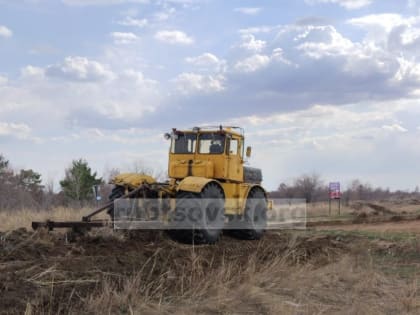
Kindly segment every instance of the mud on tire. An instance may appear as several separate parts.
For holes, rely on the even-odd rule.
[[[264,234],[267,226],[267,200],[264,191],[260,188],[257,187],[252,189],[248,196],[246,204],[245,211],[244,215],[238,218],[231,218],[230,225],[234,227],[226,232],[232,236],[240,239],[249,240],[257,240],[261,238]]]
[[[176,200],[176,209],[170,223],[171,228],[168,232],[171,238],[182,243],[207,244],[212,244],[218,241],[224,225],[224,195],[222,190],[216,183],[210,183],[205,187],[201,193],[196,193],[181,191],[177,193]]]

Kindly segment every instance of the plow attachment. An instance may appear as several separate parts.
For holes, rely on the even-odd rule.
[[[48,221],[42,222],[32,222],[32,227],[35,231],[36,230],[40,228],[46,228],[51,231],[55,229],[56,228],[71,228],[74,230],[83,230],[93,228],[98,228],[112,225],[109,221],[103,220],[83,222],[84,221],[67,221],[63,222],[62,220],[61,222],[46,220]]]
[[[51,231],[57,228],[71,228],[75,231],[79,231],[88,230],[92,228],[113,227],[115,222],[111,220],[92,220],[93,217],[109,209],[114,205],[114,201],[112,201],[91,212],[91,213],[83,217],[81,221],[55,221],[49,220],[42,222],[32,222],[32,228],[35,230],[42,228],[45,228]],[[146,189],[150,190],[149,185],[144,184],[134,190],[133,190],[118,199],[125,199],[133,197],[137,195]],[[162,222],[152,222],[148,223],[156,226]]]

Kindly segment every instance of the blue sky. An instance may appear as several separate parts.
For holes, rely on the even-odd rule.
[[[32,168],[42,173],[45,181],[58,181],[73,158],[85,157],[100,174],[114,168],[129,170],[140,164],[160,170],[166,170],[168,144],[161,135],[171,128],[210,124],[240,124],[247,132],[247,142],[255,148],[250,164],[263,168],[266,186],[271,189],[304,173],[318,172],[327,181],[339,180],[346,184],[355,178],[391,189],[411,189],[420,184],[420,105],[420,1],[338,0],[258,1],[182,0],[0,0],[0,151],[11,160],[15,168]]]

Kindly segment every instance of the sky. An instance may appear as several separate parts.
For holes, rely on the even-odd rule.
[[[30,168],[41,173],[45,182],[58,182],[73,159],[84,158],[100,175],[116,168],[126,172],[141,164],[156,170],[166,170],[169,143],[162,136],[174,127],[180,129],[203,125],[238,125],[245,128],[247,145],[254,147],[249,164],[263,169],[264,185],[270,190],[303,174],[319,173],[325,181],[341,181],[344,186],[357,178],[372,185],[412,191],[420,182],[420,0],[387,1],[383,0],[229,0],[0,0],[0,152],[8,158],[15,169]]]

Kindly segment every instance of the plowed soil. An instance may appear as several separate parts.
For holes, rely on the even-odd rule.
[[[129,235],[94,235],[79,237],[71,241],[72,236],[65,234],[49,234],[45,232],[34,232],[20,229],[6,233],[0,233],[0,312],[3,314],[24,313],[28,308],[33,311],[65,312],[70,308],[74,310],[83,309],[84,299],[95,293],[105,281],[117,287],[122,284],[122,279],[141,273],[148,276],[144,283],[154,287],[159,285],[156,280],[162,281],[168,296],[179,294],[181,288],[180,279],[191,273],[188,269],[192,266],[197,270],[207,271],[219,269],[233,261],[239,269],[248,265],[251,257],[257,257],[256,265],[261,265],[289,254],[285,259],[289,264],[300,264],[315,260],[318,264],[343,250],[346,244],[331,237],[295,237],[289,234],[269,233],[263,240],[250,242],[225,237],[216,245],[200,247],[180,244],[168,239],[163,232],[146,232]],[[293,248],[293,254],[287,248]]]
[[[315,313],[338,314],[368,314],[397,313],[418,314],[420,307],[419,289],[417,283],[417,268],[419,260],[418,243],[401,245],[393,243],[373,241],[351,234],[341,234],[317,232],[270,232],[260,241],[241,241],[224,235],[216,245],[198,246],[180,244],[171,240],[162,232],[142,232],[121,234],[107,230],[100,230],[83,236],[61,233],[34,232],[23,229],[0,233],[0,314],[226,314],[311,314]],[[387,266],[388,270],[402,270],[404,274],[402,278],[398,275],[385,276],[372,262],[376,259]],[[398,258],[394,268],[394,257]]]

